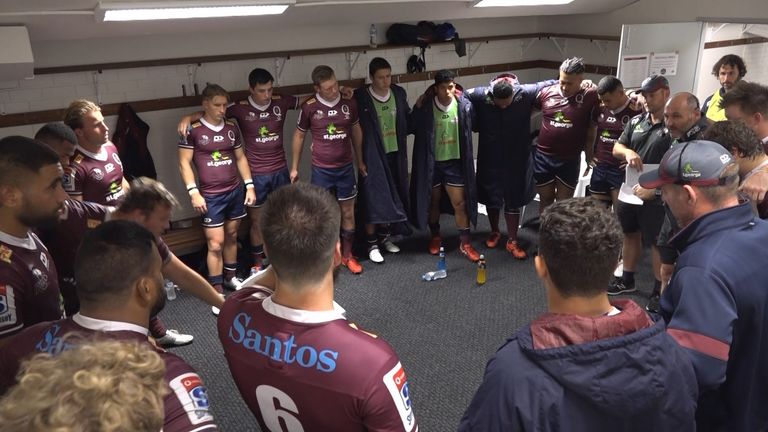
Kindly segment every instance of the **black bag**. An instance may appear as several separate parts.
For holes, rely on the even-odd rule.
[[[395,45],[414,45],[422,47],[427,47],[430,43],[450,41],[459,36],[455,28],[451,23],[436,24],[430,21],[420,21],[417,25],[397,23],[391,25],[386,32],[388,43]]]

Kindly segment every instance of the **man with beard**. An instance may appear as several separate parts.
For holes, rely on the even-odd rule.
[[[9,339],[0,354],[0,393],[13,385],[21,360],[43,352],[55,355],[79,343],[100,338],[106,338],[150,345],[147,337],[150,317],[155,316],[165,305],[161,257],[153,234],[133,221],[109,221],[95,228],[87,234],[78,252],[75,263],[75,276],[78,282],[77,291],[80,302],[80,311],[72,317],[62,320],[38,324]],[[216,430],[209,408],[206,388],[194,369],[180,358],[157,348],[166,365],[165,379],[171,391],[164,399],[165,417],[163,432]]]
[[[705,100],[701,110],[701,115],[710,122],[722,121],[726,119],[725,108],[721,106],[721,102],[726,94],[739,82],[743,79],[747,72],[746,66],[743,60],[740,56],[732,54],[728,54],[719,59],[713,67],[712,74],[718,79],[720,86],[716,91]]]
[[[360,330],[345,319],[345,310],[334,301],[334,278],[343,259],[338,231],[341,216],[339,206],[322,187],[305,183],[296,183],[273,192],[262,211],[264,243],[272,265],[259,282],[275,290],[271,295],[261,286],[243,288],[229,296],[222,309],[218,322],[218,334],[233,377],[244,400],[258,420],[262,430],[373,431],[418,431],[404,369],[392,347],[380,338]]]
[[[43,144],[29,138],[18,136],[10,136],[0,140],[0,346],[6,337],[36,323],[62,318],[62,309],[55,265],[47,249],[31,229],[52,225],[57,222],[67,196],[62,186],[62,170],[58,154]]]

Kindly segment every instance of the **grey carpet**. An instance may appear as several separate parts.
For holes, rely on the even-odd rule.
[[[487,360],[510,335],[546,309],[544,290],[533,269],[532,260],[516,261],[500,247],[495,250],[487,250],[483,242],[489,230],[486,217],[480,215],[479,225],[473,236],[475,247],[487,257],[489,282],[482,286],[475,284],[476,266],[461,256],[457,250],[458,238],[452,218],[444,216],[441,221],[445,238],[448,278],[424,283],[420,275],[435,268],[437,258],[426,253],[427,233],[420,233],[399,242],[403,252],[395,255],[385,255],[385,263],[379,264],[363,261],[365,272],[356,277],[343,270],[336,284],[336,301],[347,310],[348,318],[364,329],[377,334],[391,344],[399,355],[407,374],[417,419],[423,432],[455,430],[462,415],[481,380]],[[223,431],[259,431],[257,422],[242,400],[229,372],[216,334],[215,319],[209,307],[181,292],[177,299],[169,302],[161,317],[168,326],[196,336],[193,344],[171,350],[196,367],[206,383],[213,413]],[[648,255],[647,250],[637,280],[640,292],[629,297],[644,306],[652,287],[652,277],[647,267]],[[520,237],[530,252],[535,251],[536,232],[523,228]],[[184,258],[191,264],[199,264],[202,255]],[[529,208],[529,214],[536,214],[536,208]]]

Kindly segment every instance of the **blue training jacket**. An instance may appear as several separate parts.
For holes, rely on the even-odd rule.
[[[604,327],[581,325],[583,333],[599,335],[607,330],[624,335],[598,339],[593,341],[550,348],[534,348],[533,326],[527,326],[506,342],[488,362],[484,379],[459,425],[460,432],[569,431],[632,431],[677,432],[694,431],[697,392],[694,371],[685,353],[666,332],[663,320],[653,323],[650,319],[643,328],[627,331],[627,322],[614,322]],[[554,315],[561,322],[559,330],[556,325],[539,326],[555,337],[579,326],[578,319]],[[628,311],[636,317],[646,313],[630,300],[620,315]]]
[[[686,350],[693,362],[700,390],[699,407],[697,417],[701,429],[736,431],[768,431],[768,272],[768,223],[754,216],[749,201],[736,206],[715,211],[693,221],[669,241],[681,252],[673,276],[661,299],[662,315],[668,324],[668,331]]]

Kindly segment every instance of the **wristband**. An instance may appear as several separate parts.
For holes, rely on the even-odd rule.
[[[246,179],[248,180],[244,180],[245,187],[248,188],[255,188],[254,183],[252,179]]]
[[[194,192],[199,192],[197,187],[191,187],[193,188],[189,188],[188,191],[189,195],[192,196]]]
[[[186,185],[187,190],[189,191],[197,188],[197,185],[195,183],[191,183]]]

